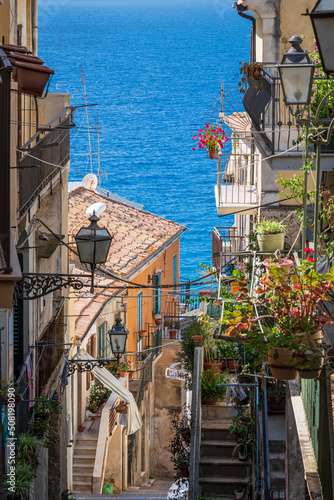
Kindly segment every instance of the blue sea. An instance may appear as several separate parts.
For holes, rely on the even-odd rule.
[[[233,216],[218,217],[215,204],[216,161],[208,159],[204,151],[194,151],[192,137],[207,121],[217,123],[218,112],[208,106],[218,109],[221,83],[234,90],[236,99],[240,101],[235,86],[238,81],[239,62],[249,61],[250,41],[250,22],[238,16],[231,6],[231,0],[39,0],[39,56],[56,71],[49,89],[54,92],[70,92],[72,105],[85,105],[82,71],[85,77],[88,104],[98,104],[88,109],[91,135],[91,147],[93,154],[98,151],[97,120],[100,128],[102,187],[144,205],[144,209],[178,222],[188,228],[181,240],[181,277],[193,279],[199,276],[200,263],[211,264],[211,232],[215,226],[229,226],[233,224]],[[77,181],[92,171],[98,173],[98,155],[94,154],[91,167],[87,120],[85,108],[79,108],[75,114],[76,129],[71,132],[71,161],[70,180]]]

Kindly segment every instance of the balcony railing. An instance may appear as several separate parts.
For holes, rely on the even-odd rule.
[[[217,177],[217,185],[215,189],[216,201],[218,214],[233,214],[238,208],[247,210],[249,214],[255,211],[258,204],[258,186],[259,154],[254,153],[253,139],[243,131],[239,133],[233,133],[229,141],[225,144],[225,148],[219,153]]]
[[[259,142],[263,142],[271,153],[284,152],[291,149],[290,154],[301,153],[304,146],[296,143],[298,136],[301,132],[300,126],[298,124],[295,117],[296,107],[294,106],[293,114],[291,107],[285,105],[283,98],[283,94],[276,67],[268,65],[263,71],[262,86],[260,90],[249,87],[244,95],[243,102],[245,109],[252,120],[253,126],[258,133],[254,133]],[[312,99],[311,104],[306,110],[307,116],[314,116],[318,104],[326,92],[334,88],[334,79],[325,80],[315,77],[312,92]],[[333,113],[333,103],[327,102],[322,110],[321,117],[324,120],[329,119]],[[326,153],[334,153],[334,143],[322,149]]]
[[[247,244],[247,238],[238,234],[238,228],[234,226],[231,227],[215,227],[212,234],[212,259],[213,265],[217,270],[221,270],[222,273],[227,274],[231,273],[233,266],[240,264],[243,257],[235,256],[237,257],[225,255],[223,253],[240,252],[245,251]]]

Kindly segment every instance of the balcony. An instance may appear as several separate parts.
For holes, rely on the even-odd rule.
[[[244,95],[243,104],[252,121],[253,133],[257,140],[257,145],[260,149],[263,156],[270,156],[274,154],[281,153],[279,157],[271,159],[273,169],[284,169],[297,170],[302,167],[300,159],[304,144],[294,144],[301,130],[290,108],[284,104],[280,80],[275,66],[268,67],[263,69],[262,87],[259,91],[249,87]],[[319,87],[328,85],[328,90],[333,87],[334,79],[325,80],[314,78],[312,103],[307,111],[314,117],[317,105],[320,101]],[[324,107],[322,117],[324,123],[332,116],[332,106],[328,103]],[[323,154],[334,155],[334,143],[322,148]],[[324,170],[331,170],[332,160],[328,157],[322,166]]]
[[[212,234],[212,259],[213,265],[217,270],[221,269],[223,274],[227,274],[231,272],[233,266],[240,265],[242,257],[237,256],[223,255],[226,253],[242,252],[246,250],[247,244],[247,238],[243,235],[238,234],[239,228],[237,227],[234,226],[230,227],[215,227]]]
[[[219,155],[217,177],[217,183],[215,190],[216,203],[218,215],[233,214],[242,209],[244,214],[255,214],[258,204],[258,186],[259,154],[254,154],[253,139],[243,132],[234,132],[222,151]]]

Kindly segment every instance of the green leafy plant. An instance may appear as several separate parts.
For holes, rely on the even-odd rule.
[[[107,389],[95,381],[95,382],[94,386],[93,384],[90,391],[89,402],[86,408],[88,410],[92,412],[93,413],[95,413],[99,407],[103,402],[107,401],[111,393],[111,390]]]
[[[241,486],[238,486],[235,490],[236,493],[244,493],[245,491],[245,487]]]
[[[33,482],[36,476],[36,472],[32,466],[28,464],[20,463],[17,467],[15,473],[15,484],[13,485],[9,475],[5,476],[3,487],[6,494],[6,498],[13,500],[28,500],[32,492],[33,486]]]
[[[220,373],[220,377],[218,374],[208,371],[210,372],[203,372],[201,382],[201,398],[202,404],[205,403],[206,399],[223,399],[226,393],[226,386],[221,387],[217,384],[223,384],[228,382],[228,372],[224,372]]]
[[[191,416],[189,407],[185,405],[184,406],[181,412],[174,410],[171,414],[171,422],[173,435],[169,449],[171,454],[171,460],[174,466],[176,473],[176,478],[181,477],[181,473],[180,468],[189,466],[190,456],[190,446],[191,430],[190,426]]]
[[[262,219],[261,221],[256,224],[254,231],[257,234],[265,235],[266,234],[276,234],[280,233],[285,232],[286,226],[281,221],[277,221],[273,219]]]
[[[241,80],[238,85],[239,85],[241,93],[245,93],[248,87],[252,87],[255,90],[260,90],[263,84],[262,80],[263,74],[263,64],[255,62],[251,63],[248,62],[244,63],[240,62],[240,66],[239,71],[241,75]]]
[[[184,368],[187,372],[185,376],[185,383],[187,388],[191,390],[192,380],[193,366],[194,348],[194,344],[192,339],[194,336],[201,335],[204,341],[205,342],[209,335],[209,329],[208,325],[200,321],[196,321],[186,328],[186,329],[183,333],[181,344],[181,351],[177,353],[181,361]]]

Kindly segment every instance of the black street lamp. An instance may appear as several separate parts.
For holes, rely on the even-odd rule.
[[[334,0],[319,0],[311,12],[307,11],[307,15],[310,16],[319,52],[323,69],[327,75],[334,72]]]
[[[123,323],[121,318],[116,318],[116,322],[113,326],[111,330],[107,331],[110,338],[110,342],[113,354],[116,358],[118,363],[121,356],[125,353],[126,349],[127,336],[129,332],[125,327]]]
[[[302,39],[298,36],[292,36],[289,41],[292,45],[288,52],[284,53],[281,63],[277,65],[279,72],[284,96],[284,100],[287,105],[306,105],[310,103],[313,78],[315,67],[311,62],[310,58],[307,52],[304,52],[300,46]]]
[[[112,239],[112,237],[107,229],[102,227],[99,227],[97,223],[99,220],[94,211],[92,216],[88,220],[92,223],[87,227],[81,228],[75,237],[79,258],[81,263],[90,265],[92,273],[91,280],[91,287],[90,292],[94,293],[94,271],[97,264],[102,264],[106,262]]]

